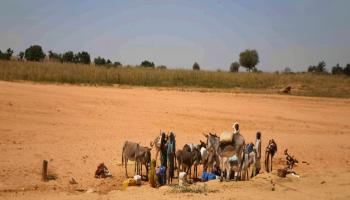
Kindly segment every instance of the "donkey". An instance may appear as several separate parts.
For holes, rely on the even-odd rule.
[[[255,147],[254,148],[254,144],[251,143],[247,145],[244,151],[243,161],[242,162],[241,177],[242,180],[249,180],[249,171],[251,171],[250,177],[254,177],[256,175],[257,159],[257,151]]]
[[[191,168],[194,163],[200,161],[201,157],[199,150],[195,149],[194,151],[190,152],[182,150],[177,150],[176,152],[176,156],[178,167],[177,165],[178,178],[180,170],[185,171],[188,175],[189,173],[189,177],[191,177]]]
[[[267,172],[271,172],[272,170],[272,161],[274,156],[277,151],[277,145],[275,141],[273,140],[275,139],[270,139],[266,148],[265,153],[265,169]]]
[[[136,173],[137,169],[136,170],[137,165],[136,160],[139,155],[140,147],[141,146],[137,143],[131,142],[126,140],[123,146],[122,153],[122,164],[125,164],[125,169],[126,177],[128,177],[127,168],[127,164],[128,160],[135,161],[135,168],[134,173]]]
[[[220,166],[220,158],[216,151],[215,151],[214,147],[210,147],[207,151],[207,158],[208,159],[204,160],[203,166],[203,170],[206,172],[208,171],[212,173],[215,166]]]
[[[150,165],[151,159],[151,149],[148,147],[139,146],[139,152],[138,152],[136,157],[137,173],[138,174],[142,177],[142,165],[144,165],[146,169],[146,177],[148,177],[148,170]]]
[[[222,167],[221,170],[221,179],[223,178],[224,168],[229,169],[234,171],[235,173],[236,181],[238,176],[240,177],[241,170],[243,157],[243,152],[245,145],[245,140],[243,136],[239,133],[234,133],[233,136],[232,143],[228,145],[222,144],[221,143],[218,149],[218,153],[220,157],[220,162]],[[225,172],[229,175],[225,176],[229,179],[230,179],[230,171]],[[236,159],[238,163],[236,168]]]
[[[229,181],[231,178],[231,173],[232,171],[237,172],[239,171],[239,162],[236,151],[235,151],[233,146],[232,145],[228,145],[223,149],[221,149],[219,154],[220,156],[220,166],[221,170],[220,181],[223,181],[224,175],[225,172],[226,174],[226,181]]]

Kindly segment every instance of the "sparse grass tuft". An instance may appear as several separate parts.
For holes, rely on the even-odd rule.
[[[218,190],[209,189],[206,183],[205,182],[203,186],[197,185],[199,186],[186,186],[172,185],[171,188],[172,188],[171,192],[176,193],[195,193],[204,194],[217,192]]]

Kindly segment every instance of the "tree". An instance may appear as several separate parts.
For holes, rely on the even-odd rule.
[[[51,50],[47,53],[50,55],[48,55],[50,60],[53,60],[63,62],[63,59],[61,54],[56,53]]]
[[[68,51],[64,53],[63,53],[62,57],[62,61],[65,62],[73,62],[74,60],[74,55],[73,51]]]
[[[248,49],[243,52],[240,53],[239,58],[240,56],[239,61],[240,65],[246,68],[250,72],[259,62],[259,56],[257,51],[255,50],[250,50]]]
[[[292,73],[292,70],[288,67],[286,67],[283,71],[283,73],[288,74]]]
[[[157,66],[157,69],[161,69],[164,70],[168,68],[164,65],[159,65],[161,66]]]
[[[346,75],[350,76],[350,64],[347,64],[345,68],[344,66],[344,70],[343,70],[345,75]]]
[[[78,53],[74,55],[74,62],[79,63],[86,64],[90,64],[91,62],[90,56],[88,52],[84,51],[80,52],[78,52]]]
[[[25,55],[26,60],[31,61],[42,61],[45,57],[45,55],[43,51],[41,46],[39,45],[33,45],[31,46],[25,50],[24,57]]]
[[[100,57],[99,55],[98,57],[94,59],[95,66],[96,65],[105,65],[106,64],[106,60],[105,59]]]
[[[0,59],[3,60],[10,60],[12,56],[13,52],[14,51],[10,48],[8,48],[6,52],[2,53],[0,49]]]
[[[319,65],[314,66],[310,65],[308,69],[308,72],[313,73],[327,73],[326,69],[325,66],[326,68],[326,63],[323,61],[322,61],[317,64]]]
[[[110,65],[112,62],[108,59],[107,58],[106,64]]]
[[[144,60],[141,64],[142,67],[149,67],[154,68],[155,66],[155,64],[154,63],[147,60]]]
[[[200,70],[200,67],[198,63],[196,62],[195,62],[192,67],[194,71],[195,70]]]
[[[323,61],[321,61],[321,63],[320,61],[316,67],[316,71],[318,72],[322,72],[320,73],[326,72],[326,68],[324,67],[326,67],[326,63]]]
[[[344,72],[343,68],[339,65],[339,62],[337,65],[332,67],[332,74],[343,74]]]
[[[122,66],[122,64],[120,62],[116,61],[116,63],[115,61],[113,65],[116,67]]]
[[[6,59],[9,60],[10,60],[14,52],[11,48],[8,48],[6,52]]]
[[[238,72],[239,70],[240,64],[237,62],[233,62],[232,64],[231,62],[230,68],[230,72]]]
[[[20,53],[19,51],[18,57],[20,61],[22,61],[24,57],[24,52],[22,50]]]

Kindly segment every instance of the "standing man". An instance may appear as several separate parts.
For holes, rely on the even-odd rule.
[[[261,134],[262,133],[258,132],[256,134],[256,141],[255,146],[257,155],[256,156],[256,174],[259,174],[259,172],[261,168],[261,162],[260,164],[261,156]]]

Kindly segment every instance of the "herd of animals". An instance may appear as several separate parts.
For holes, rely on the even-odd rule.
[[[232,179],[237,180],[246,180],[258,174],[261,169],[261,133],[257,131],[255,144],[252,143],[246,144],[244,137],[240,134],[239,123],[233,124],[233,132],[223,132],[220,136],[211,133],[207,134],[203,134],[205,137],[205,142],[200,140],[199,144],[185,144],[182,149],[176,149],[176,141],[174,132],[167,133],[162,132],[150,143],[150,147],[145,147],[134,142],[126,141],[123,146],[122,153],[122,164],[125,165],[125,174],[128,178],[127,166],[128,160],[135,161],[135,168],[134,173],[142,176],[142,166],[145,166],[147,175],[151,161],[151,149],[155,147],[156,153],[154,163],[158,162],[158,157],[160,153],[160,165],[166,169],[166,183],[170,184],[175,176],[176,169],[178,178],[180,172],[186,172],[188,178],[197,179],[197,167],[202,164],[203,172],[213,173],[217,175],[221,181],[224,179],[228,181]],[[265,165],[265,170],[268,172],[272,171],[272,161],[274,156],[277,151],[277,143],[272,139],[270,139],[266,148],[264,161]],[[193,176],[192,174],[193,167]]]

